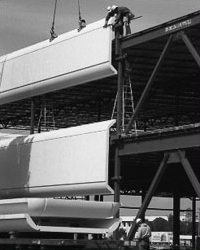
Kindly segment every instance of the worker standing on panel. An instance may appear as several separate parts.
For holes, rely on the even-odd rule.
[[[115,20],[113,25],[113,29],[114,31],[118,30],[121,36],[122,34],[123,36],[123,25],[125,28],[125,35],[127,35],[131,34],[130,22],[134,19],[135,15],[131,12],[129,8],[125,7],[119,7],[115,5],[111,6],[113,7],[109,6],[108,5],[107,11],[108,9],[108,14],[107,14],[105,19],[105,23],[103,27],[105,28],[108,26],[108,22],[111,17],[115,17]]]

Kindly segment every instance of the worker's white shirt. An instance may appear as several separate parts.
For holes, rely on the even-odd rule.
[[[151,230],[149,226],[145,223],[142,223],[139,227],[135,235],[135,238],[139,240],[146,238],[149,238],[151,235]]]

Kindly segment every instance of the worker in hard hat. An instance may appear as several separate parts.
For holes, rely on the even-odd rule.
[[[148,224],[143,222],[141,218],[139,218],[136,220],[136,224],[138,227],[137,231],[135,235],[135,238],[138,243],[138,246],[139,250],[149,250],[150,248],[150,241],[151,233],[151,229]]]
[[[134,19],[135,15],[126,7],[119,7],[115,5],[111,6],[108,6],[107,8],[108,14],[107,14],[105,19],[105,23],[103,27],[105,28],[108,26],[108,22],[111,17],[115,17],[115,20],[113,24],[113,30],[118,30],[120,33],[120,35],[123,35],[123,24],[125,28],[125,35],[127,35],[131,34],[131,30],[130,25],[131,20]]]
[[[79,21],[79,25],[78,32],[79,32],[84,28],[86,27],[86,23],[85,19],[80,19]]]

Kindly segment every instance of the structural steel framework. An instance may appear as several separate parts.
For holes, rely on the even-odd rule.
[[[117,130],[117,136],[115,139],[117,143],[115,151],[115,201],[119,201],[120,183],[121,172],[120,171],[123,154],[119,157],[120,153],[120,149],[124,147],[126,143],[123,139],[120,142],[120,138],[126,138],[143,105],[158,74],[163,63],[170,46],[173,46],[173,41],[182,40],[199,68],[200,64],[199,47],[195,48],[188,35],[187,34],[187,28],[199,24],[199,16],[191,18],[187,16],[185,20],[177,20],[165,27],[160,27],[157,32],[141,35],[138,39],[138,43],[147,39],[149,40],[164,36],[166,36],[166,41],[158,59],[137,103],[135,110],[125,130],[125,134],[121,134],[120,130],[121,122],[121,114],[122,98],[118,97],[118,107]],[[166,170],[168,162],[171,156],[172,160],[168,163],[174,164],[180,163],[183,167],[189,180],[192,185],[194,192],[193,196],[200,198],[200,186],[198,177],[199,169],[194,171],[188,159],[185,155],[185,150],[179,150],[183,146],[177,147],[177,141],[175,138],[174,141],[170,143],[168,150],[163,151],[164,155],[152,181],[148,188],[141,207],[138,212],[135,220],[139,217],[144,217],[145,212]],[[123,82],[124,82],[122,69],[124,62],[124,51],[130,47],[128,46],[135,46],[137,43],[137,39],[131,38],[125,38],[124,40],[120,41],[116,39],[116,50],[118,55],[121,59],[118,63],[118,93],[122,94]],[[179,192],[177,196],[176,190],[172,190],[172,194],[174,195],[174,204],[179,204],[179,205],[174,206],[174,229],[174,245],[179,245],[179,214],[178,210],[180,207],[179,200],[181,196]],[[136,223],[133,223],[127,237],[130,240],[134,235],[136,231]],[[131,147],[132,155],[136,153],[132,148],[136,145],[133,141]],[[199,143],[193,145],[194,148],[199,147]],[[151,150],[152,144],[149,145],[149,150]],[[129,154],[128,152],[123,151],[125,154]],[[193,244],[194,242],[194,232],[193,234]],[[185,145],[186,151],[187,149],[187,145]],[[197,136],[199,140],[199,134]],[[158,145],[160,148],[160,143]]]

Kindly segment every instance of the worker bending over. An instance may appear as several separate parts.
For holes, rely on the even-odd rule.
[[[130,26],[131,20],[133,20],[135,16],[127,7],[119,7],[115,5],[111,6],[113,7],[109,6],[108,5],[107,11],[108,9],[108,13],[105,19],[105,23],[103,27],[105,28],[108,26],[108,22],[111,17],[115,17],[115,20],[113,26],[113,30],[116,31],[116,30],[119,31],[120,35],[124,36],[123,35],[123,26],[125,26],[125,35],[127,35],[131,34],[131,30]]]
[[[79,22],[79,28],[77,29],[79,33],[83,28],[87,27],[86,26],[86,22],[85,19],[80,19]]]

